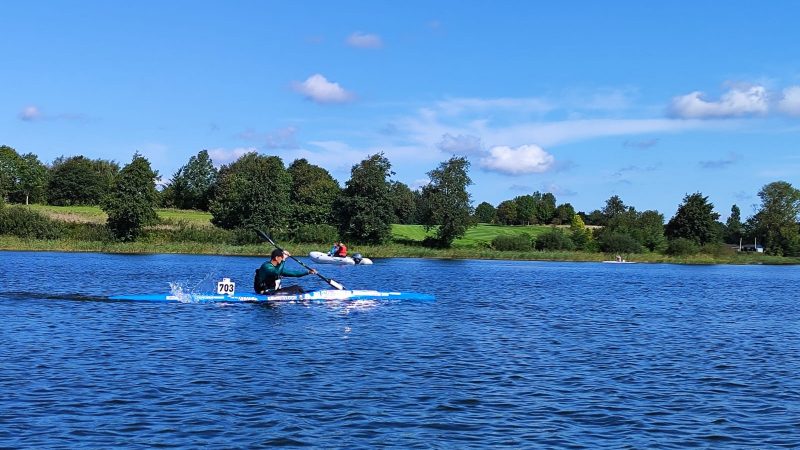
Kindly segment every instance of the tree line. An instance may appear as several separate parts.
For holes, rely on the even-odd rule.
[[[761,203],[754,215],[743,221],[739,207],[733,204],[729,219],[723,224],[709,199],[700,193],[687,194],[670,220],[656,210],[639,211],[625,204],[619,196],[611,196],[603,207],[587,213],[575,210],[570,203],[557,204],[554,194],[536,192],[500,202],[496,207],[485,201],[473,209],[467,188],[471,183],[467,158],[454,156],[428,172],[430,183],[416,190],[392,178],[391,162],[381,153],[373,154],[351,167],[350,178],[342,188],[326,169],[299,158],[286,166],[280,157],[252,152],[216,169],[206,150],[201,151],[173,174],[163,191],[155,188],[160,176],[138,152],[122,169],[116,162],[79,156],[57,158],[51,165],[43,165],[33,153],[21,155],[9,146],[0,146],[0,198],[9,203],[45,203],[55,205],[100,205],[108,215],[108,226],[119,240],[136,240],[144,227],[154,223],[156,206],[210,211],[213,225],[225,229],[259,228],[303,239],[328,241],[341,238],[360,243],[386,243],[391,237],[391,223],[420,224],[435,232],[423,244],[432,247],[448,247],[476,223],[508,225],[563,225],[533,239],[500,236],[492,246],[511,249],[573,250],[634,253],[645,251],[683,254],[695,252],[702,247],[759,242],[768,254],[800,256],[800,191],[783,180],[765,185],[758,193]]]
[[[391,238],[391,223],[418,223],[436,231],[425,245],[447,247],[466,232],[472,213],[471,200],[466,188],[471,182],[468,175],[469,163],[464,157],[452,157],[427,173],[432,181],[421,189],[413,191],[403,183],[392,179],[391,164],[382,152],[372,155],[352,167],[350,178],[342,188],[328,171],[303,159],[297,159],[286,167],[281,158],[252,152],[216,169],[206,150],[201,151],[175,172],[163,190],[155,189],[160,177],[144,156],[135,153],[131,162],[123,167],[112,161],[90,159],[80,156],[58,158],[49,166],[42,164],[34,154],[19,155],[12,147],[2,146],[0,150],[0,198],[9,203],[44,203],[54,205],[99,205],[108,215],[108,227],[119,240],[135,240],[146,226],[155,224],[155,207],[204,210],[211,213],[213,225],[226,229],[262,229],[300,238],[329,241],[339,238],[361,243],[385,243]]]
[[[672,218],[666,221],[664,215],[655,210],[637,211],[635,207],[626,205],[619,196],[614,195],[606,201],[604,207],[590,212],[576,212],[570,203],[557,205],[553,194],[536,192],[500,202],[496,208],[486,202],[479,204],[475,211],[475,219],[481,222],[508,225],[546,224],[554,225],[569,224],[568,231],[555,229],[541,236],[533,243],[538,249],[600,251],[612,253],[637,253],[648,251],[679,255],[696,253],[703,247],[730,247],[740,244],[758,243],[767,254],[782,256],[800,256],[800,191],[784,180],[764,185],[758,194],[761,201],[755,214],[742,222],[741,209],[734,204],[725,223],[718,221],[720,215],[714,211],[714,206],[707,197],[698,192],[686,195]],[[500,244],[514,246],[508,241]],[[590,230],[586,225],[594,225]]]

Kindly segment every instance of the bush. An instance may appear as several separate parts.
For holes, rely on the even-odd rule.
[[[186,220],[178,220],[175,227],[164,232],[167,239],[171,242],[187,242],[210,243],[223,243],[231,241],[235,238],[232,232],[211,226],[204,226],[190,223]],[[256,234],[251,231],[250,234]]]
[[[729,246],[729,245],[721,243],[710,243],[702,246],[701,252],[710,255],[717,257],[728,257],[733,256],[737,251]]]
[[[538,250],[550,251],[555,250],[574,250],[575,245],[570,237],[560,230],[556,229],[553,229],[540,235],[536,238],[535,247]]]
[[[669,241],[665,254],[676,256],[681,256],[692,255],[698,253],[699,249],[698,245],[694,241],[684,238],[676,238]]]
[[[22,238],[37,239],[56,239],[64,236],[64,228],[62,224],[36,211],[30,209],[24,206],[12,206],[8,207],[0,208],[0,234],[8,234],[17,236]]]
[[[333,226],[325,224],[309,224],[299,226],[292,234],[293,241],[307,243],[319,243],[328,244],[337,240],[338,236],[337,228]]]
[[[600,248],[603,252],[610,253],[640,253],[643,251],[643,247],[632,237],[628,235],[616,233],[610,233],[612,234],[603,235],[598,239]]]
[[[500,235],[495,237],[492,241],[491,245],[495,250],[504,251],[530,251],[532,248],[532,241],[530,235],[523,233],[522,234],[508,235]]]
[[[67,223],[65,226],[65,237],[72,241],[86,241],[109,242],[114,241],[115,237],[109,228],[105,224],[85,223]]]

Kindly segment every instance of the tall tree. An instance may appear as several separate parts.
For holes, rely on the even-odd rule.
[[[214,196],[210,203],[209,210],[212,215],[212,223],[225,229],[244,228],[253,228],[265,230],[269,233],[286,231],[289,218],[292,210],[290,201],[291,177],[278,156],[266,156],[251,152],[242,156],[236,161],[220,169]]]
[[[364,243],[385,243],[391,236],[391,223],[394,218],[393,206],[390,191],[390,183],[388,179],[393,174],[390,163],[382,152],[371,156],[352,167],[351,172],[351,177],[347,182],[341,197],[337,201],[337,216],[340,234],[354,241]]]
[[[48,169],[41,163],[36,155],[32,153],[28,153],[21,157],[19,168],[19,195],[23,198],[26,205],[32,202],[37,203],[41,203],[45,201],[46,192],[48,177]]]
[[[666,236],[672,239],[681,238],[691,240],[700,245],[708,243],[718,242],[722,237],[718,235],[716,222],[720,214],[713,212],[713,204],[707,201],[709,199],[698,192],[685,196],[675,215],[671,218],[666,227]]]
[[[470,218],[472,211],[470,195],[466,189],[472,182],[468,174],[470,163],[465,157],[454,157],[440,164],[438,168],[428,172],[431,182],[423,188],[423,195],[428,198],[429,213],[424,224],[427,230],[436,227],[434,242],[437,247],[449,248],[455,239],[463,236],[470,225]]]
[[[119,170],[119,166],[114,162],[98,160],[94,161],[82,156],[75,156],[67,158],[61,157],[56,159],[51,166],[47,191],[49,203],[53,205],[96,205],[100,203],[105,195],[113,188],[115,177]]]
[[[570,224],[574,215],[576,214],[574,207],[569,203],[564,203],[557,206],[555,211],[555,215],[552,222],[557,225],[564,224]]]
[[[762,242],[767,253],[775,255],[795,256],[800,255],[800,232],[798,228],[798,218],[800,218],[800,191],[787,182],[779,181],[765,185],[758,193],[761,200],[760,210],[751,218],[751,225],[757,238]]]
[[[556,198],[552,193],[546,192],[540,196],[536,209],[538,223],[545,224],[550,224],[555,216],[556,206]]]
[[[512,225],[516,223],[517,217],[517,203],[513,200],[505,200],[500,203],[496,209],[496,215],[498,222],[503,225]]]
[[[587,228],[583,220],[579,214],[574,214],[570,222],[571,238],[577,250],[593,250],[593,238],[591,230]]]
[[[538,203],[534,196],[530,195],[517,196],[513,201],[516,203],[516,219],[514,220],[514,224],[521,225],[529,225],[533,223],[539,223],[537,211]]]
[[[333,222],[333,206],[341,191],[339,184],[328,171],[318,166],[310,164],[306,159],[297,159],[291,163],[287,170],[292,178],[292,187],[290,195],[292,206],[292,227],[307,224],[327,224]]]
[[[494,223],[496,219],[496,210],[494,206],[487,202],[482,202],[475,208],[475,212],[474,214],[475,218],[478,223]]]
[[[166,202],[179,209],[194,209],[207,211],[213,194],[213,190],[217,180],[218,172],[208,154],[207,150],[202,150],[195,156],[190,157],[188,163],[180,168],[172,177],[170,185],[165,190]]]
[[[404,224],[409,224],[414,223],[416,216],[416,203],[414,195],[410,188],[404,183],[397,181],[390,182],[390,194],[397,223]]]
[[[605,225],[607,222],[615,217],[628,211],[629,209],[624,203],[618,195],[614,195],[607,200],[605,205],[601,212],[606,223],[600,224],[597,225]]]
[[[19,155],[14,148],[2,144],[0,147],[0,198],[7,199],[10,193],[15,190],[16,185],[18,181],[18,175],[17,171]]]
[[[731,209],[731,213],[726,222],[725,229],[725,241],[729,243],[738,243],[743,234],[743,225],[741,221],[741,213],[739,207],[734,204]]]
[[[158,178],[157,172],[151,169],[149,161],[139,154],[135,153],[131,162],[122,169],[117,176],[112,191],[104,199],[102,207],[108,216],[107,223],[108,227],[117,238],[124,241],[131,241],[136,239],[141,233],[145,225],[155,224],[157,217],[155,210],[157,202],[157,193],[155,189],[155,183]]]
[[[47,179],[47,169],[32,152],[21,156],[11,147],[3,145],[0,149],[0,199],[7,199],[12,202],[29,204],[31,202],[37,203],[43,201],[45,196]]]
[[[666,238],[664,232],[664,215],[654,210],[649,210],[638,214],[636,219],[635,228],[632,233],[634,238],[644,247],[652,251],[659,251],[665,249],[667,245]]]

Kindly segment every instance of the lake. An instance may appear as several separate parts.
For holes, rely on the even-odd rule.
[[[265,258],[180,255],[126,255],[0,251],[0,448],[262,448],[279,446],[329,448],[687,448],[791,448],[800,446],[800,267],[692,265],[378,259],[373,266],[316,266],[321,273],[351,288],[414,291],[435,294],[436,302],[301,304],[169,304],[103,301],[108,295],[169,292],[171,282],[193,292],[212,291],[217,280],[230,276],[240,293],[251,291],[253,271]],[[328,287],[318,277],[284,280],[284,285],[298,283],[309,289]]]

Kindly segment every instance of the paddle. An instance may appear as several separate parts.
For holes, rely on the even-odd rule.
[[[332,279],[326,277],[317,272],[315,274],[326,282],[333,287],[339,290],[345,290],[344,286],[338,282]],[[256,229],[254,230],[261,239],[267,241],[280,251],[285,251],[275,243],[267,234],[260,230]],[[306,269],[311,270],[311,268],[306,265],[295,257],[291,255],[289,257]]]

